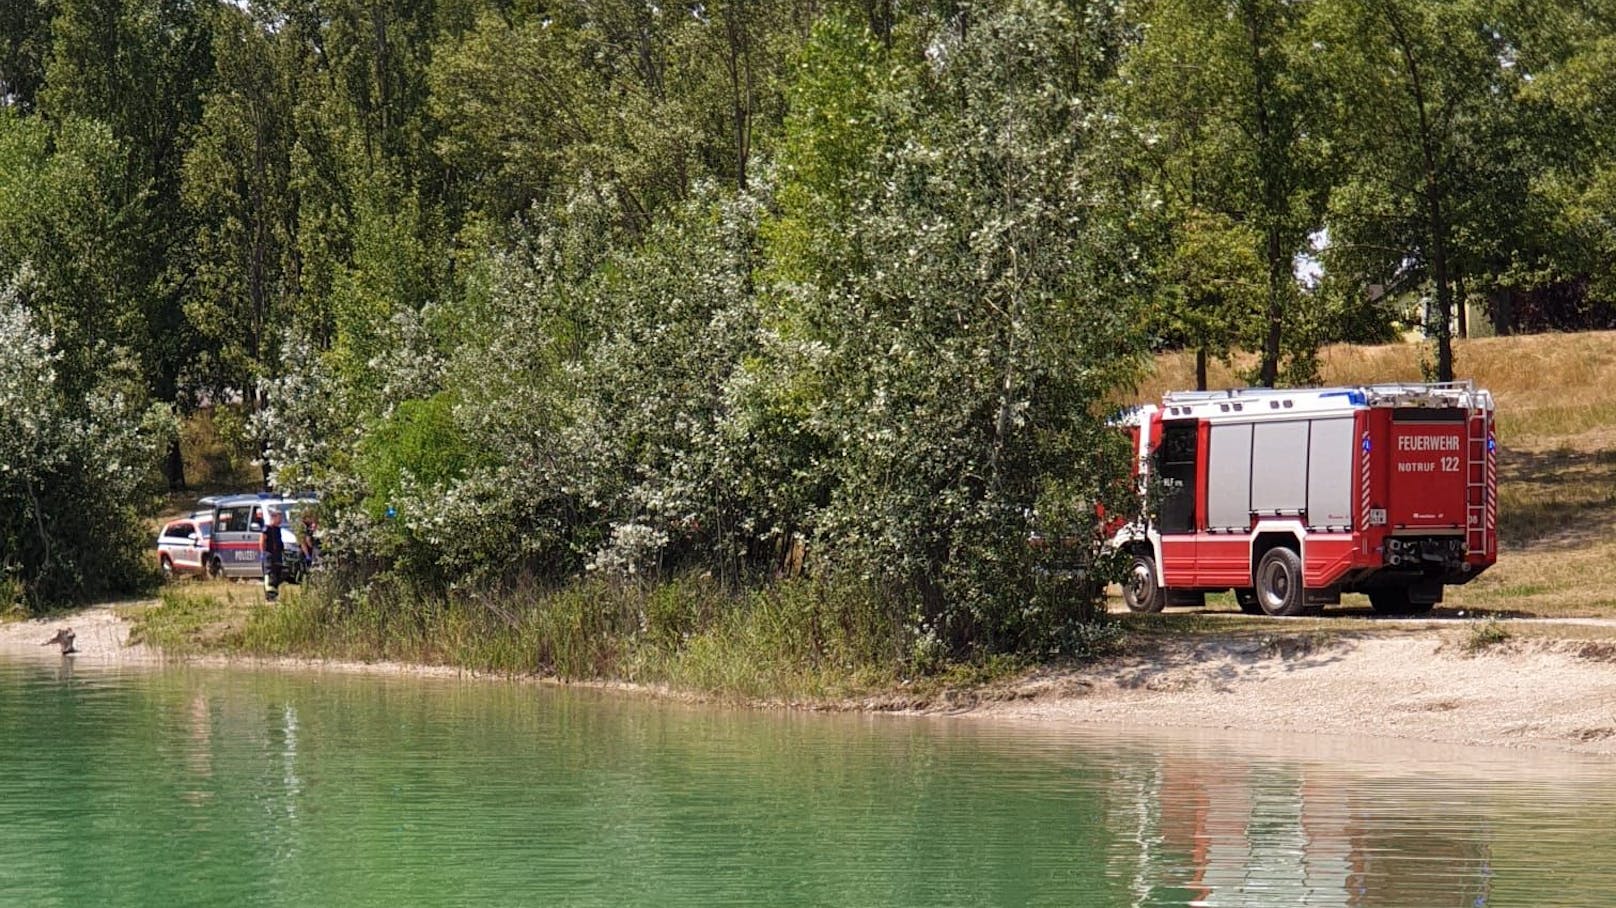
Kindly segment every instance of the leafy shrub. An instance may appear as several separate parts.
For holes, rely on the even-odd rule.
[[[139,516],[155,498],[157,458],[161,442],[176,429],[164,408],[145,406],[145,395],[133,364],[114,352],[86,380],[90,389],[82,397],[66,392],[64,372],[51,334],[22,303],[32,279],[26,268],[0,290],[0,573],[31,611],[147,588],[156,581],[155,566],[148,557],[148,533]]]

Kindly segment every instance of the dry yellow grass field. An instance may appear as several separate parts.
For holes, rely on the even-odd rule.
[[[1498,564],[1469,585],[1449,589],[1445,609],[1557,616],[1616,616],[1616,332],[1577,333],[1455,341],[1455,374],[1493,392],[1496,400],[1500,479],[1499,503],[1500,553]],[[1322,351],[1322,380],[1328,385],[1421,380],[1420,357],[1426,348],[1408,343],[1376,347],[1336,346]],[[1155,373],[1140,391],[1139,399],[1148,400],[1166,390],[1194,387],[1194,356],[1181,354],[1158,357]],[[1232,369],[1215,362],[1208,376],[1211,387],[1236,386],[1235,371],[1250,367],[1251,357],[1240,357]]]

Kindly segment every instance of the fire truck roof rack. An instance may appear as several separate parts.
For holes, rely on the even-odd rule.
[[[1343,399],[1348,405],[1380,407],[1455,407],[1467,409],[1490,409],[1490,395],[1484,391],[1478,391],[1469,380],[1443,383],[1387,383],[1357,386],[1314,388],[1274,388],[1258,387],[1203,391],[1177,391],[1164,394],[1163,405],[1170,407],[1190,407],[1200,404],[1272,400],[1322,402],[1332,399]]]

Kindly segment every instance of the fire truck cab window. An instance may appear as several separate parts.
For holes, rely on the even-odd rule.
[[[1196,530],[1195,508],[1197,436],[1197,423],[1164,424],[1162,441],[1157,454],[1156,473],[1160,491],[1158,521],[1159,531],[1163,533],[1190,533]]]

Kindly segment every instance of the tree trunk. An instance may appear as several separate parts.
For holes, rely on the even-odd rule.
[[[1264,341],[1259,384],[1265,387],[1273,387],[1277,384],[1284,311],[1284,282],[1288,277],[1286,270],[1289,263],[1283,258],[1278,227],[1271,226],[1267,231],[1266,249],[1269,266],[1269,286],[1266,335]]]
[[[1447,256],[1448,228],[1442,204],[1444,196],[1434,129],[1430,121],[1420,64],[1401,20],[1389,4],[1384,11],[1401,55],[1409,81],[1408,90],[1417,115],[1419,144],[1423,165],[1425,204],[1431,247],[1430,263],[1437,299],[1438,381],[1453,382],[1452,328],[1453,302]]]
[[[749,158],[754,88],[750,57],[750,36],[748,23],[742,19],[741,4],[747,0],[732,0],[723,7],[728,47],[728,70],[731,86],[735,160],[735,175],[737,188],[744,193],[748,187],[747,169]]]
[[[1495,334],[1499,336],[1509,336],[1512,332],[1514,295],[1512,290],[1505,288],[1499,288],[1488,292],[1490,315],[1492,324]]]
[[[1430,246],[1430,269],[1437,284],[1437,381],[1453,381],[1453,284],[1448,277],[1448,232],[1435,199],[1432,199],[1432,214],[1430,218],[1430,235],[1432,239]]]
[[[1468,297],[1463,274],[1454,274],[1455,298],[1457,309],[1457,329],[1459,338],[1468,339]]]
[[[1437,378],[1441,383],[1454,381],[1452,339],[1453,292],[1451,279],[1448,271],[1447,250],[1448,231],[1441,205],[1440,190],[1433,172],[1428,179],[1427,189],[1428,193],[1429,226],[1432,240],[1432,271],[1435,284],[1438,310],[1436,332],[1438,347]]]
[[[1252,104],[1256,128],[1257,164],[1262,187],[1262,215],[1265,222],[1265,252],[1269,273],[1267,328],[1264,339],[1259,384],[1266,387],[1277,385],[1285,305],[1285,281],[1292,280],[1290,256],[1284,247],[1280,229],[1289,194],[1282,178],[1281,153],[1276,144],[1280,141],[1270,120],[1269,104],[1273,75],[1263,53],[1268,41],[1267,31],[1257,3],[1247,2],[1244,7],[1252,70]]]
[[[1203,391],[1208,390],[1208,379],[1207,375],[1208,361],[1207,350],[1203,347],[1196,349],[1196,390]]]
[[[180,491],[186,489],[186,481],[180,440],[176,437],[170,440],[165,465],[165,475],[170,491]]]

